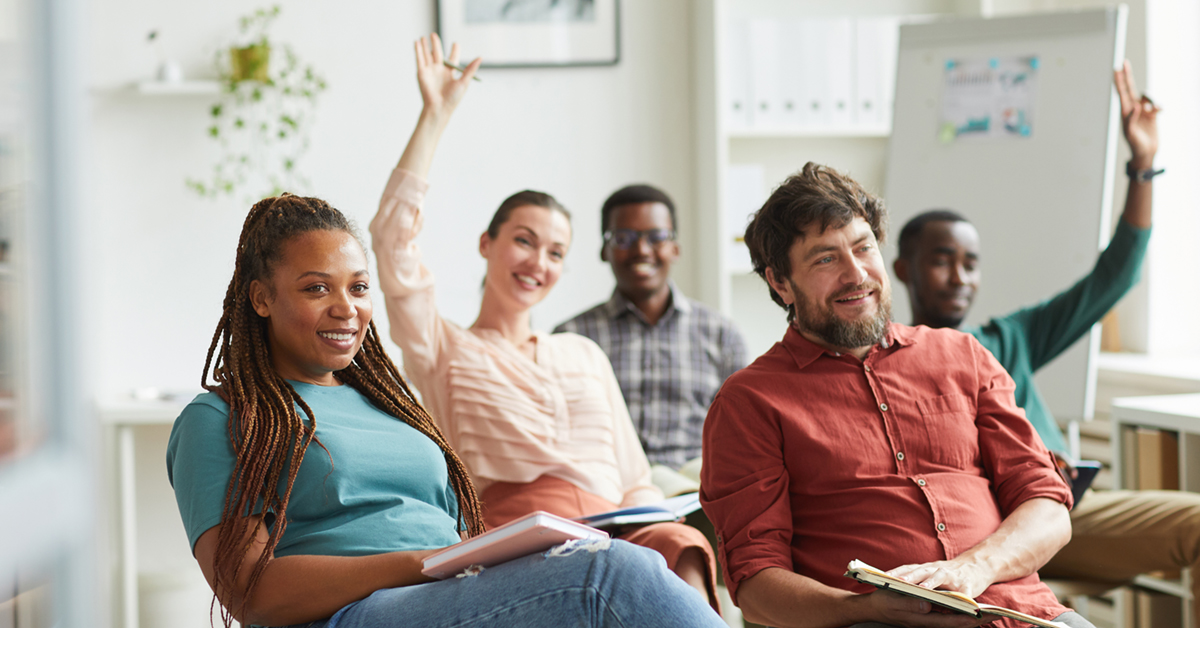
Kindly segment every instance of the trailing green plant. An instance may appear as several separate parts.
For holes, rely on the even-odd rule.
[[[314,117],[318,97],[326,88],[326,81],[311,66],[302,62],[290,45],[271,41],[268,34],[271,25],[281,12],[277,5],[242,17],[239,22],[239,39],[228,47],[219,48],[214,56],[214,64],[221,82],[221,98],[209,108],[210,121],[206,134],[221,146],[221,155],[214,165],[210,176],[204,180],[188,178],[185,185],[201,196],[212,197],[248,190],[250,200],[291,192],[303,194],[310,184],[297,165],[309,146],[308,130]]]

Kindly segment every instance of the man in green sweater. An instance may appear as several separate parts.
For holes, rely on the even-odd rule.
[[[900,254],[893,266],[898,279],[908,287],[914,325],[958,328],[973,335],[996,357],[1014,379],[1016,404],[1023,408],[1048,449],[1065,460],[1068,449],[1060,430],[1034,383],[1033,374],[1088,332],[1138,280],[1150,235],[1153,161],[1157,149],[1156,108],[1146,96],[1138,96],[1127,64],[1114,74],[1122,111],[1124,134],[1133,154],[1127,168],[1130,182],[1123,215],[1116,231],[1091,273],[1051,299],[991,320],[979,327],[961,327],[980,283],[978,232],[966,219],[950,211],[929,211],[910,220],[900,233]],[[1141,573],[1190,567],[1196,577],[1192,589],[1200,604],[1200,494],[1174,491],[1127,491],[1088,492],[1071,511],[1072,539],[1039,573],[1042,577],[1081,578],[1123,582]]]

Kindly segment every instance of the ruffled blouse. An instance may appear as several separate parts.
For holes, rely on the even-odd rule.
[[[544,475],[560,478],[622,507],[659,501],[663,494],[651,483],[649,466],[607,357],[593,341],[578,335],[536,333],[535,359],[531,361],[497,331],[488,329],[464,329],[437,314],[433,276],[423,263],[415,239],[423,223],[420,208],[428,184],[422,178],[398,168],[391,175],[370,230],[393,341],[402,349],[404,369],[428,410],[466,466],[481,493],[495,481],[529,483]]]

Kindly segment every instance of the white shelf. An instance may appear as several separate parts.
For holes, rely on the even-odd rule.
[[[172,424],[180,413],[198,392],[166,398],[141,399],[125,396],[100,399],[97,406],[102,424],[123,425],[156,424],[167,425]]]
[[[1192,598],[1191,591],[1183,585],[1182,580],[1169,580],[1147,575],[1139,575],[1134,578],[1133,584],[1139,587],[1155,591],[1164,594],[1187,600]]]
[[[154,80],[135,83],[133,87],[137,93],[149,96],[182,96],[215,95],[220,94],[221,84],[216,80],[187,80],[175,83],[168,83]]]
[[[1098,359],[1098,368],[1113,377],[1118,377],[1123,381],[1133,385],[1141,384],[1146,381],[1155,382],[1166,382],[1182,391],[1200,391],[1200,357],[1178,356],[1154,356],[1138,353],[1118,353],[1100,352]]]
[[[857,126],[807,126],[785,127],[742,127],[727,129],[726,134],[731,139],[751,138],[755,139],[768,138],[885,138],[890,136],[890,126],[872,125]]]

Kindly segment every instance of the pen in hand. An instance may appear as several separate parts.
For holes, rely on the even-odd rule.
[[[461,73],[465,73],[465,69],[461,66],[450,63],[449,61],[443,60],[443,63],[445,66],[460,72]],[[476,81],[481,82],[481,80],[476,76],[472,76],[472,79]]]

